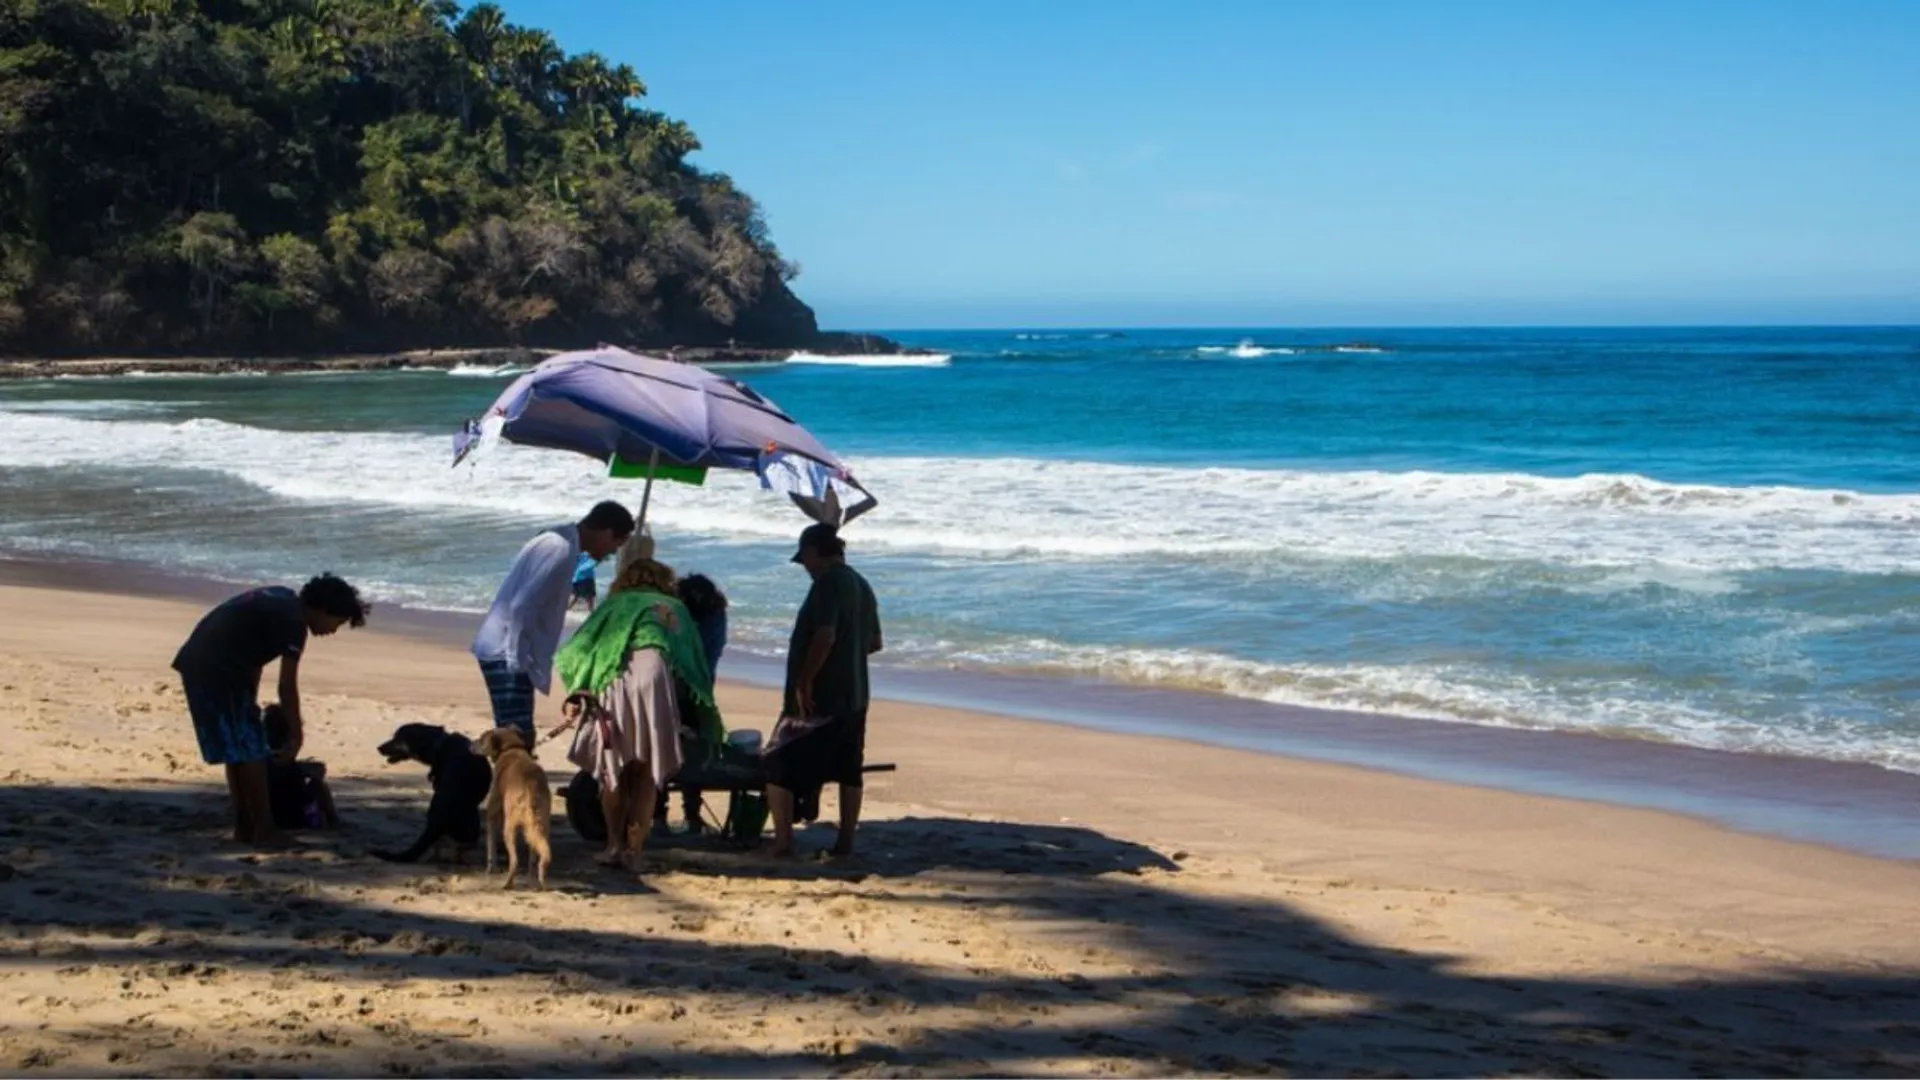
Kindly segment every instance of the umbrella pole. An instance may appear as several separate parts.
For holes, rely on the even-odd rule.
[[[657,447],[652,449],[649,460],[648,470],[643,490],[642,498],[636,524],[636,534],[644,530],[651,492],[654,482],[660,453]]]
[[[656,448],[651,455],[641,503],[633,535],[621,546],[616,558],[615,581],[623,579],[628,565],[636,558],[652,559],[653,555],[653,544],[645,528],[645,521],[659,456],[659,452]]]

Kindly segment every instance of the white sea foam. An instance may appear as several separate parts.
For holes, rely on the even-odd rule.
[[[1857,761],[1920,773],[1920,737],[1818,713],[1755,722],[1711,703],[1648,699],[1619,686],[1543,685],[1523,675],[1458,664],[1269,664],[1204,651],[1068,645],[1044,639],[1026,639],[987,646],[957,647],[945,642],[922,646],[917,661],[1099,677],[1110,681],[1205,691],[1276,704],[1373,712],[1417,718],[1521,729],[1576,731],[1653,740],[1714,749]]]
[[[202,404],[195,401],[162,401],[127,399],[57,399],[43,400],[0,401],[0,407],[12,412],[77,416],[124,416],[149,415]]]
[[[1233,346],[1201,346],[1195,351],[1207,355],[1223,355],[1238,359],[1255,359],[1279,355],[1295,355],[1296,349],[1284,347],[1254,345],[1251,341],[1243,341]]]
[[[445,370],[446,375],[454,377],[483,378],[504,378],[517,376],[531,370],[531,368],[508,364],[496,365],[467,364],[463,363]]]
[[[1001,580],[1138,581],[1183,565],[1198,574],[1272,572],[1276,590],[1302,580],[1357,603],[1459,603],[1484,590],[1500,605],[1541,579],[1595,595],[1595,604],[1653,606],[1715,638],[1710,660],[1760,677],[1698,685],[1654,684],[1557,668],[1551,678],[1489,661],[1378,662],[1357,651],[1353,663],[1272,662],[1224,655],[1235,634],[1162,637],[1161,642],[1202,641],[1193,648],[1140,648],[985,634],[955,643],[968,622],[942,616],[955,576],[923,576],[938,630],[917,641],[909,621],[889,634],[889,655],[909,662],[1062,672],[1151,685],[1180,686],[1279,703],[1366,710],[1478,724],[1596,731],[1712,747],[1857,760],[1920,772],[1920,723],[1895,700],[1873,697],[1850,716],[1845,693],[1778,694],[1768,679],[1819,680],[1824,655],[1806,644],[1884,627],[1878,611],[1748,607],[1736,626],[1712,615],[1731,599],[1755,595],[1744,571],[1798,567],[1847,573],[1920,573],[1920,495],[1881,495],[1824,489],[1679,485],[1626,474],[1551,478],[1520,474],[1176,468],[1010,458],[870,457],[850,462],[881,499],[880,509],[851,526],[864,557],[907,555],[917,572],[934,563],[1013,574]],[[167,423],[106,400],[79,414],[22,402],[0,406],[0,469],[84,471],[89,483],[187,491],[153,499],[168,526],[128,540],[70,528],[45,533],[30,514],[0,524],[9,545],[84,553],[87,542],[108,542],[110,552],[209,573],[235,572],[233,551],[199,543],[200,526],[184,519],[217,495],[228,505],[254,503],[241,483],[304,507],[316,519],[339,517],[326,507],[366,507],[355,526],[426,538],[449,526],[564,520],[598,497],[636,498],[637,484],[607,479],[598,462],[562,453],[501,445],[473,465],[450,469],[451,437],[395,433],[285,432],[207,419]],[[739,541],[790,540],[798,516],[746,474],[715,472],[701,490],[669,484],[655,490],[651,514],[664,532]],[[364,562],[381,599],[462,610],[484,602],[493,579],[467,562],[412,576],[401,545]],[[758,627],[743,604],[737,631],[779,642],[785,625]],[[19,490],[45,493],[75,482],[53,473]],[[1079,625],[1044,630],[1064,636],[1098,631]],[[1036,578],[1012,564],[1045,560]]]
[[[134,369],[122,372],[91,374],[63,374],[52,376],[56,381],[78,381],[124,379],[208,379],[265,377],[269,372],[255,369],[224,371],[193,371]]]
[[[846,366],[877,368],[882,367],[944,367],[950,364],[952,356],[944,354],[865,354],[831,355],[798,351],[791,354],[785,361],[790,364],[805,365]]]
[[[1330,561],[1437,559],[1536,562],[1569,567],[1659,568],[1660,577],[1623,578],[1615,588],[1647,583],[1711,589],[1711,575],[1768,568],[1797,568],[1859,573],[1920,573],[1920,497],[1789,487],[1728,487],[1670,484],[1631,474],[1552,478],[1523,474],[1182,468],[1008,458],[874,457],[849,463],[881,500],[881,510],[855,523],[862,545],[965,556]],[[475,510],[540,519],[576,512],[582,500],[632,494],[631,482],[607,480],[600,465],[578,456],[503,445],[475,465],[451,469],[451,438],[393,433],[282,432],[206,419],[169,423],[141,419],[109,420],[0,409],[0,467],[128,467],[137,462],[225,474],[289,499]],[[656,490],[655,512],[672,527],[721,537],[786,537],[793,522],[767,510],[767,495],[745,474],[714,473],[703,491]]]

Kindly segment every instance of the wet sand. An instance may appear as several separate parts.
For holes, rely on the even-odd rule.
[[[1693,817],[1434,780],[1150,736],[1105,733],[916,703],[876,703],[870,757],[901,766],[873,781],[858,861],[778,863],[683,844],[657,850],[640,881],[593,867],[588,846],[557,820],[554,889],[503,894],[473,868],[385,865],[364,852],[411,838],[427,797],[422,769],[384,764],[372,748],[400,722],[422,720],[473,733],[483,728],[484,700],[470,660],[426,617],[316,642],[308,664],[309,753],[328,761],[347,828],[295,854],[259,855],[225,845],[224,796],[215,771],[200,763],[167,660],[204,602],[10,584],[0,591],[0,720],[14,735],[0,775],[0,1071],[72,1074],[517,1074],[521,1073],[870,1074],[1910,1074],[1920,1067],[1920,950],[1909,930],[1920,901],[1920,865],[1724,829]],[[730,683],[721,702],[733,727],[765,727],[775,703],[766,689]],[[809,853],[832,842],[831,828],[802,835]]]

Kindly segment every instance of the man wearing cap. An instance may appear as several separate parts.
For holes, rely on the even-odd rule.
[[[797,793],[812,796],[826,783],[839,784],[840,827],[832,855],[851,856],[861,807],[866,723],[869,700],[868,657],[883,647],[875,596],[866,579],[845,563],[845,546],[834,525],[815,524],[804,530],[791,561],[804,567],[814,581],[797,617],[789,645],[783,716],[819,723],[797,737],[770,748],[767,756],[769,805],[775,832],[767,853],[790,857]]]

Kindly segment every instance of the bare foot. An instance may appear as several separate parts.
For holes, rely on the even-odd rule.
[[[773,841],[768,841],[759,848],[757,853],[763,857],[779,859],[791,859],[794,855],[794,846],[790,843],[783,845]]]
[[[617,849],[608,849],[595,857],[596,864],[605,867],[619,869],[625,867],[625,852]]]
[[[849,859],[855,857],[855,851],[852,845],[836,843],[827,852],[828,857],[834,859]]]

